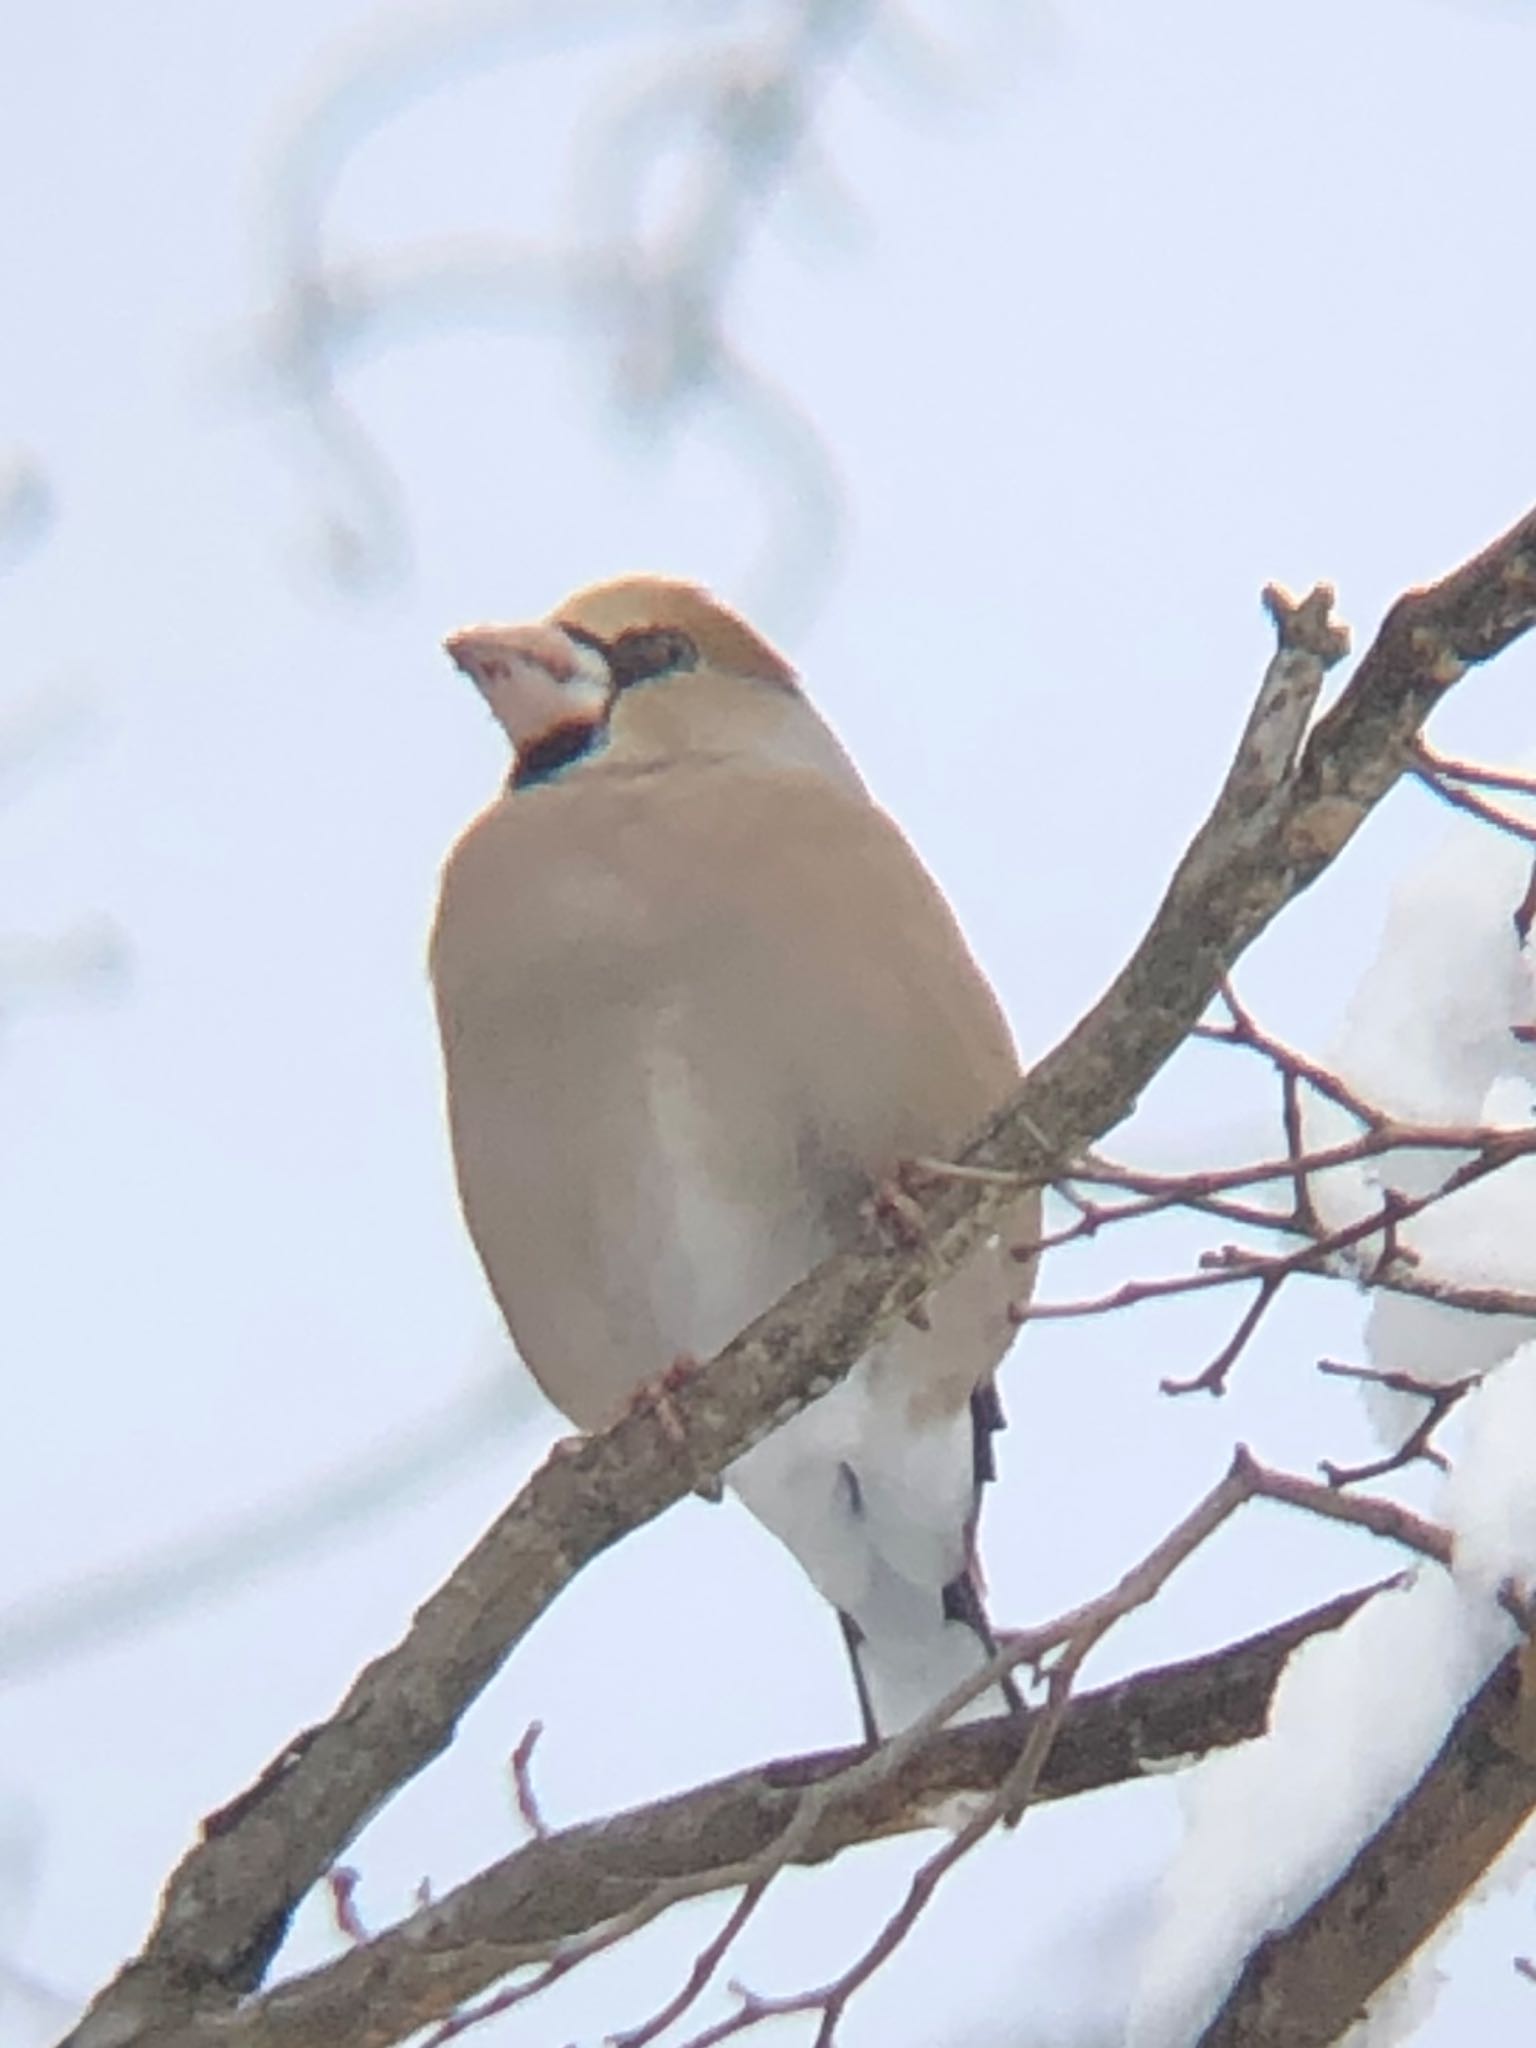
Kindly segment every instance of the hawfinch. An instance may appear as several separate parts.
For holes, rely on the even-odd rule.
[[[553,1403],[582,1430],[602,1429],[677,1361],[707,1359],[859,1228],[861,1210],[912,1158],[951,1156],[1020,1075],[1005,1020],[938,889],[806,697],[791,666],[747,622],[696,585],[631,575],[577,592],[537,624],[469,626],[444,643],[504,729],[516,756],[505,790],[470,825],[447,859],[430,948],[454,1155],[466,1223],[519,1353]],[[992,1379],[1014,1333],[1007,1309],[1021,1287],[1010,1244],[1037,1231],[1037,1196],[1024,1194],[1004,1240],[936,1291],[923,1321],[882,1338],[842,1382],[731,1465],[723,1477],[839,1611],[869,1740],[900,1730],[979,1668],[992,1646],[973,1541],[1000,1413]],[[1002,1685],[971,1704],[966,1719],[1012,1710],[1017,1695]]]

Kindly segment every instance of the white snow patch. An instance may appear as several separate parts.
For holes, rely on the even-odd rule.
[[[1536,1354],[1536,1343],[1529,1343],[1487,1380],[1466,1402],[1466,1438],[1444,1489],[1444,1516],[1456,1533],[1455,1576],[1467,1589],[1492,1599],[1507,1578],[1529,1583],[1536,1574]]]
[[[1132,2009],[1127,2048],[1185,2048],[1203,2029],[1258,1941],[1292,1921],[1344,1870],[1362,1840],[1379,1826],[1433,1757],[1468,1693],[1481,1681],[1511,1639],[1511,1625],[1483,1602],[1469,1603],[1449,1576],[1431,1568],[1405,1590],[1381,1594],[1344,1627],[1304,1643],[1289,1661],[1274,1697],[1268,1738],[1208,1759],[1188,1779],[1186,1839],[1170,1871]]]

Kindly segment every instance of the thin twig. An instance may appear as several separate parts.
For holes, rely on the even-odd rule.
[[[345,1939],[355,1945],[365,1945],[370,1938],[369,1932],[362,1920],[356,1904],[356,1894],[360,1881],[360,1872],[349,1866],[337,1865],[325,1877],[335,1926]]]
[[[1250,1459],[1248,1470],[1251,1496],[1265,1498],[1337,1522],[1348,1524],[1422,1554],[1449,1570],[1455,1548],[1450,1532],[1394,1502],[1364,1495],[1345,1493],[1329,1485],[1271,1468]]]
[[[699,1953],[685,1982],[678,1992],[646,2022],[637,2028],[623,2031],[612,2037],[612,2048],[645,2048],[690,2008],[711,1980],[724,1956],[735,1941],[763,1898],[771,1880],[765,1878],[747,1886],[715,1937]]]
[[[1415,747],[1413,772],[1419,783],[1448,804],[1509,835],[1536,844],[1536,823],[1489,802],[1464,785],[1458,775],[1458,766],[1441,760],[1421,739]],[[1482,784],[1536,795],[1536,786],[1530,779],[1504,775],[1495,784],[1489,781],[1489,771],[1472,771],[1471,779]]]
[[[1436,1429],[1455,1405],[1482,1382],[1483,1374],[1475,1373],[1441,1385],[1423,1381],[1401,1372],[1370,1368],[1324,1359],[1317,1362],[1320,1373],[1367,1382],[1426,1402],[1425,1413],[1394,1452],[1355,1466],[1342,1466],[1324,1459],[1319,1466],[1330,1486],[1339,1488],[1379,1478],[1421,1459],[1445,1468],[1445,1458],[1430,1442]]]
[[[1340,1076],[1306,1057],[1262,1029],[1236,993],[1230,976],[1223,977],[1219,994],[1231,1017],[1228,1026],[1200,1024],[1192,1035],[1210,1042],[1258,1053],[1273,1065],[1284,1081],[1302,1082],[1358,1120],[1369,1131],[1377,1131],[1388,1121],[1384,1113],[1358,1096]]]
[[[1498,1290],[1460,1290],[1408,1276],[1413,1261],[1397,1238],[1402,1224],[1520,1158],[1536,1156],[1536,1129],[1454,1127],[1425,1130],[1380,1121],[1355,1145],[1312,1156],[1335,1164],[1341,1149],[1362,1157],[1361,1147],[1393,1151],[1413,1133],[1411,1142],[1420,1148],[1470,1153],[1436,1186],[1412,1197],[1388,1187],[1371,1213],[1277,1253],[1227,1245],[1205,1254],[1197,1271],[1127,1282],[1101,1295],[1064,1301],[1030,1299],[1010,1305],[1010,1314],[1017,1323],[1078,1319],[1105,1314],[1157,1300],[1251,1282],[1259,1289],[1232,1338],[1201,1371],[1186,1378],[1166,1377],[1160,1384],[1166,1393],[1223,1392],[1227,1376],[1285,1280],[1300,1275],[1350,1278],[1467,1307],[1478,1298],[1485,1312],[1522,1313],[1528,1298]],[[1340,1265],[1346,1253],[1379,1236],[1383,1246],[1364,1277],[1354,1264]],[[1300,1167],[1316,1170],[1306,1157],[1261,1169],[1267,1177],[1289,1176]],[[1125,1220],[1126,1212],[1146,1213],[1135,1204],[1100,1213],[1097,1222]],[[1265,1226],[1296,1234],[1295,1218],[1277,1218]],[[1062,1243],[1084,1233],[1082,1220],[1055,1236]],[[1172,1206],[1178,1196],[1165,1188],[1154,1198],[1159,1206]],[[1203,1186],[1216,1176],[1192,1176]]]
[[[1536,796],[1536,775],[1497,768],[1442,754],[1421,737],[1412,750],[1416,765],[1429,773],[1486,788],[1507,792]]]
[[[508,1760],[517,1811],[534,1839],[543,1839],[549,1832],[532,1780],[531,1767],[533,1752],[543,1732],[543,1723],[535,1718],[528,1725]]]

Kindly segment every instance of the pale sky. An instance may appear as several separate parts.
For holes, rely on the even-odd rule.
[[[436,644],[464,619],[542,611],[572,584],[642,564],[702,578],[760,614],[950,894],[1029,1054],[1056,1040],[1120,964],[1216,786],[1268,652],[1260,586],[1330,579],[1362,646],[1395,592],[1455,565],[1531,502],[1533,10],[1526,0],[940,6],[909,10],[954,38],[949,91],[873,32],[844,55],[818,110],[816,152],[749,231],[726,301],[736,347],[818,433],[842,492],[838,524],[720,398],[641,418],[625,400],[641,359],[545,262],[613,220],[601,142],[624,119],[647,149],[651,85],[777,17],[768,5],[438,9],[429,49],[410,10],[342,0],[133,8],[64,0],[16,17],[0,92],[0,255],[11,289],[0,358],[0,443],[47,478],[52,524],[4,557],[0,722],[57,713],[55,735],[1,791],[2,944],[108,926],[127,956],[116,992],[0,1002],[5,1398],[0,1555],[0,2048],[35,2048],[142,1938],[160,1882],[195,1830],[388,1643],[558,1433],[515,1369],[456,1215],[422,957],[439,860],[504,768],[497,735]],[[546,1723],[536,1776],[552,1820],[591,1816],[765,1756],[851,1739],[857,1726],[836,1630],[787,1557],[740,1510],[689,1503],[586,1572],[475,1708],[457,1745],[354,1845],[364,1917],[381,1924],[511,1846],[503,1760],[533,1715]],[[1013,1424],[983,1535],[998,1616],[1037,1620],[1107,1585],[1217,1477],[1236,1438],[1299,1470],[1371,1445],[1352,1392],[1315,1380],[1318,1355],[1359,1356],[1360,1304],[1317,1290],[1281,1304],[1222,1404],[1169,1403],[1158,1376],[1199,1366],[1230,1326],[1222,1301],[1027,1332],[1003,1378]],[[844,2023],[849,2048],[1109,2041],[1152,1880],[1177,1837],[1177,1792],[1158,1782],[1043,1813],[977,1855]],[[281,203],[310,149],[327,165],[319,246],[356,283],[493,239],[510,285],[400,320],[341,366],[341,390],[396,479],[408,547],[343,589],[316,541],[356,488],[318,453],[273,372],[284,243]],[[1224,1536],[1093,1667],[1096,1677],[1207,1648],[1397,1565],[1395,1554],[1273,1513]],[[1429,797],[1404,791],[1240,976],[1271,1028],[1322,1052],[1373,945],[1396,874],[1442,827]],[[923,1844],[909,1841],[786,1880],[731,1969],[758,1990],[795,1990],[842,1966],[892,1905]],[[87,1590],[362,1475],[353,1517],[219,1581],[165,1615],[73,1626]],[[1450,1981],[1414,2048],[1527,2038],[1534,1995],[1509,1960],[1536,1947],[1531,1883],[1491,1906],[1445,1958]],[[716,1920],[712,1906],[605,1964],[486,2041],[591,2040],[647,2014]],[[1180,1165],[1254,1146],[1269,1096],[1210,1051],[1182,1060],[1119,1148]],[[1459,691],[1436,736],[1490,760],[1536,740],[1528,646]],[[688,161],[667,155],[633,200],[646,235],[690,189]],[[1062,1295],[1128,1277],[1114,1243],[1047,1283]],[[283,1966],[320,1961],[337,1937],[311,1902]],[[407,54],[316,126],[334,88],[396,45]],[[1135,1244],[1134,1270],[1156,1272],[1196,1241],[1170,1232]],[[372,1465],[420,1449],[411,1485],[375,1488]]]

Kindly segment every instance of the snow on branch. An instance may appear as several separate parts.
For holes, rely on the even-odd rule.
[[[1373,1993],[1396,1974],[1480,1879],[1536,1808],[1536,1648],[1506,1655],[1460,1716],[1439,1755],[1405,1802],[1364,1846],[1340,1878],[1289,1929],[1258,1944],[1221,2010],[1199,2037],[1200,2048],[1327,2048],[1344,2037]]]

